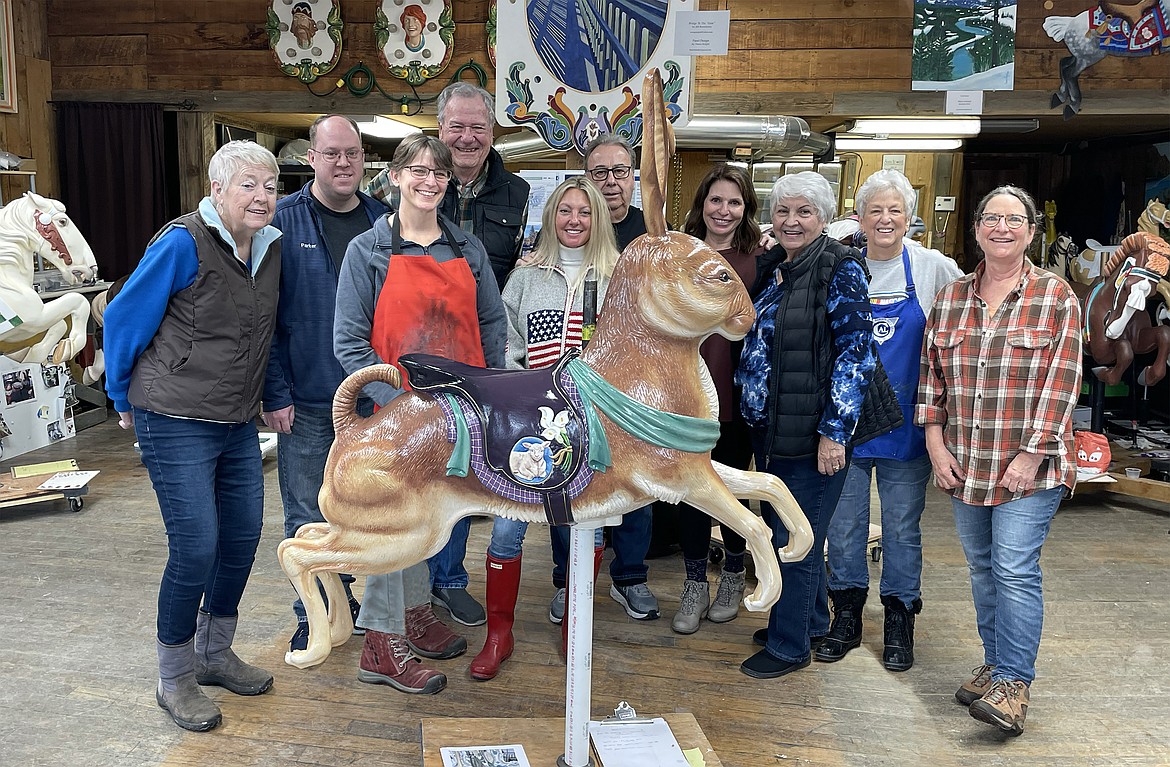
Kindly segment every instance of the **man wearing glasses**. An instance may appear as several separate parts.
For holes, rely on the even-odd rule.
[[[642,210],[631,205],[635,184],[634,168],[636,163],[634,150],[624,139],[614,134],[604,134],[586,146],[584,161],[586,172],[602,192],[607,204],[613,224],[619,250],[624,250],[629,243],[647,231]]]
[[[284,234],[281,243],[282,268],[278,309],[263,398],[263,422],[281,434],[278,444],[278,473],[285,518],[285,537],[292,537],[303,524],[324,521],[317,501],[326,460],[334,438],[331,411],[333,395],[346,375],[333,354],[333,322],[338,271],[350,239],[370,229],[377,218],[390,210],[385,204],[357,190],[364,173],[364,155],[360,132],[354,120],[341,115],[324,115],[309,127],[309,162],[315,173],[312,182],[278,202],[273,224]],[[292,650],[306,649],[309,627],[299,598],[292,604],[299,623],[289,643]],[[349,590],[353,576],[342,576],[355,620],[360,606]],[[372,402],[358,402],[364,415],[372,413]]]

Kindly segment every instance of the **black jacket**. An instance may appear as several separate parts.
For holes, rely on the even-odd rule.
[[[483,243],[488,254],[497,283],[501,289],[505,285],[507,276],[519,256],[523,233],[521,229],[531,187],[525,180],[505,170],[502,158],[495,149],[491,149],[487,158],[488,169],[483,188],[471,203],[474,224],[472,233]],[[462,222],[459,207],[459,190],[455,184],[449,184],[439,212],[456,223]]]

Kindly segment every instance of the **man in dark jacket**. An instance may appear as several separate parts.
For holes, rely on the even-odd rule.
[[[364,173],[364,156],[359,128],[349,117],[330,114],[317,119],[309,129],[309,162],[315,172],[312,182],[278,202],[273,225],[283,232],[280,296],[263,399],[264,423],[281,433],[278,444],[278,473],[285,518],[285,537],[292,537],[303,524],[324,521],[317,501],[326,460],[334,438],[331,411],[333,395],[346,374],[332,353],[333,322],[338,271],[350,239],[370,229],[377,218],[390,210],[385,204],[357,190]],[[292,650],[306,649],[309,628],[299,598],[293,605],[299,623],[289,645]],[[350,594],[350,607],[356,619],[359,604]],[[343,576],[347,593],[353,576]]]

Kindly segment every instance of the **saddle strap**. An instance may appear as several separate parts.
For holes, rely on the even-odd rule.
[[[571,508],[571,499],[563,489],[543,494],[543,504],[548,524],[554,526],[563,526],[575,524]]]
[[[719,421],[660,411],[635,400],[608,383],[580,359],[571,359],[566,366],[572,376],[588,413],[596,407],[618,426],[638,439],[660,447],[694,453],[710,452],[719,438],[720,426]],[[592,416],[588,421],[590,445],[588,466],[595,471],[605,471],[612,461],[603,426]]]

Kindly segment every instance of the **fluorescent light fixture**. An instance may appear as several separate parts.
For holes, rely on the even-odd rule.
[[[375,138],[389,139],[402,138],[420,132],[421,129],[412,125],[379,115],[369,117],[354,118],[358,125],[363,135]]]
[[[835,145],[837,151],[948,151],[960,149],[963,144],[962,139],[952,138],[892,138],[870,139],[849,136],[837,138]]]
[[[848,131],[849,135],[866,135],[886,137],[954,137],[976,136],[980,133],[981,122],[979,117],[958,117],[954,118],[900,118],[896,119],[876,118],[864,118],[855,120],[852,128]]]

